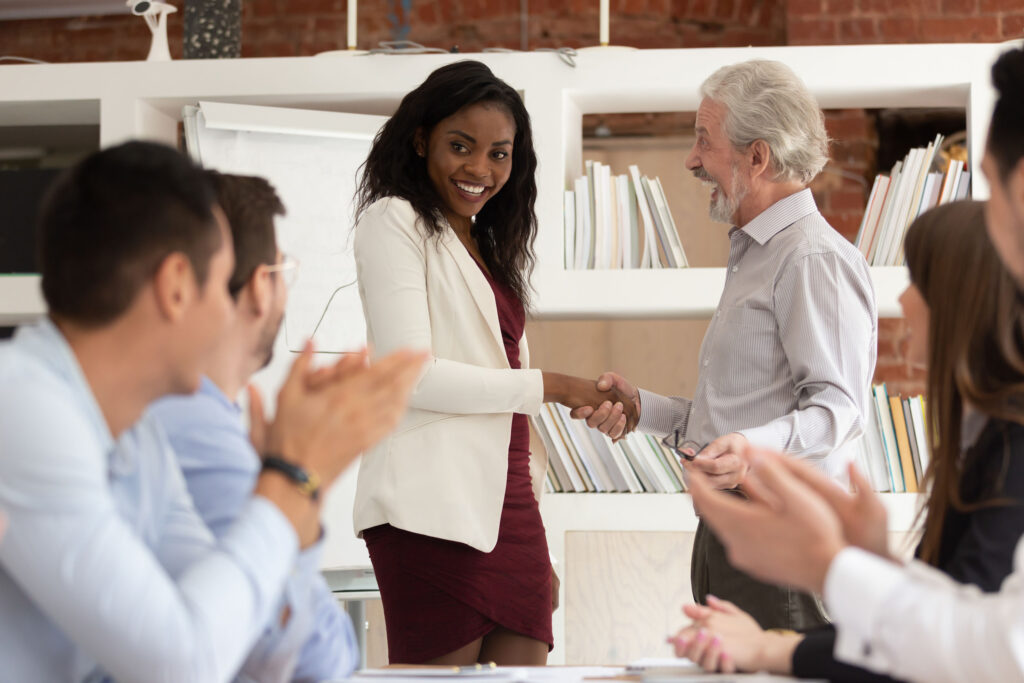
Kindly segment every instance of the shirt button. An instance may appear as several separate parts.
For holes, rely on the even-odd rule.
[[[709,360],[704,360],[703,362],[703,366],[706,367],[709,365]]]
[[[738,266],[735,266],[735,264],[732,268],[732,272],[734,273],[738,272]]]

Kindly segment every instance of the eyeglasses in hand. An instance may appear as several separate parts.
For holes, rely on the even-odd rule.
[[[696,441],[683,439],[683,434],[681,430],[675,430],[662,440],[663,445],[674,451],[677,455],[687,461],[693,461],[698,454],[705,448],[707,444],[702,445]]]

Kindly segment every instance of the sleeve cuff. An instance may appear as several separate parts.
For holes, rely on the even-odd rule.
[[[738,430],[735,432],[744,436],[751,445],[780,452],[785,450],[787,440],[784,435],[780,434],[774,423],[769,423],[762,426]]]
[[[834,558],[825,579],[824,598],[830,615],[836,625],[837,631],[835,654],[838,659],[853,663],[879,665],[877,659],[883,655],[880,649],[872,646],[872,641],[877,635],[877,626],[887,604],[904,579],[905,569],[887,560],[858,548],[846,547]]]
[[[528,369],[522,371],[526,375],[527,388],[525,394],[525,399],[519,410],[515,411],[531,416],[535,416],[539,415],[543,401],[544,395],[544,387],[542,370],[536,369]]]
[[[643,389],[638,389],[641,406],[641,412],[636,429],[641,432],[663,437],[672,432],[676,424],[681,421],[682,417],[679,413],[675,400]]]
[[[294,568],[294,573],[304,576],[309,576],[318,573],[321,559],[324,551],[324,545],[325,531],[321,527],[321,533],[319,538],[316,543],[304,550],[298,552]]]

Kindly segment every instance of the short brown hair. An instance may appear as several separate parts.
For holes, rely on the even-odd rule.
[[[229,282],[229,292],[234,299],[245,286],[258,266],[276,263],[277,249],[274,221],[275,216],[285,214],[285,208],[274,187],[263,177],[224,174],[208,169],[207,174],[215,190],[218,203],[224,212],[230,226],[235,256],[235,267]]]
[[[62,174],[48,192],[42,204],[39,221],[38,250],[43,294],[51,313],[84,326],[97,327],[111,323],[127,311],[134,299],[168,254],[180,251],[189,258],[198,285],[205,285],[210,260],[222,242],[212,210],[215,203],[212,188],[204,172],[176,150],[157,143],[133,141],[93,153]]]

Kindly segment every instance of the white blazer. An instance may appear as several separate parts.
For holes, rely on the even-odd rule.
[[[427,236],[411,204],[394,196],[376,201],[362,215],[355,228],[355,259],[369,342],[375,354],[384,355],[400,348],[428,349],[432,356],[411,398],[409,410],[394,433],[366,454],[361,462],[355,498],[354,523],[356,532],[384,523],[416,533],[461,542],[487,553],[496,545],[506,482],[512,413],[538,414],[544,396],[541,371],[528,369],[529,356],[525,334],[520,341],[521,370],[510,369],[504,349],[492,289],[475,261],[449,226],[440,236]],[[535,495],[539,498],[546,463],[530,458]]]

